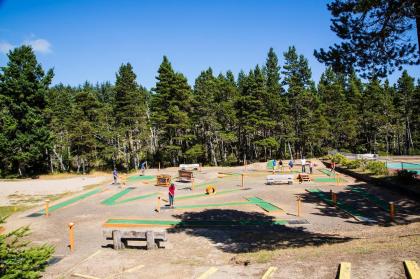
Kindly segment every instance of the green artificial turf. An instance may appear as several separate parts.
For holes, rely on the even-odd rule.
[[[180,220],[153,220],[145,219],[147,220],[135,219],[108,219],[105,225],[155,225],[172,226],[195,227],[200,227],[237,226],[261,226],[280,225],[284,225],[288,223],[288,221],[284,220],[262,221],[254,220],[188,220],[184,221]]]

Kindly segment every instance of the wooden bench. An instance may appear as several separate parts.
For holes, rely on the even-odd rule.
[[[125,229],[103,229],[103,235],[106,240],[113,240],[113,248],[117,250],[126,248],[128,246],[127,243],[129,241],[146,241],[147,245],[146,246],[148,250],[158,248],[164,248],[164,244],[161,242],[166,242],[167,240],[166,232],[164,231],[141,230],[129,229],[123,230]]]
[[[268,175],[266,178],[266,184],[268,185],[284,183],[293,184],[293,175],[291,174],[282,174],[284,175],[279,174],[277,175]]]
[[[298,180],[301,182],[310,182],[311,180],[309,176],[309,174],[304,173],[300,173],[298,176]]]
[[[192,171],[184,170],[179,170],[178,173],[178,181],[185,182],[191,182],[194,177],[194,175]]]
[[[168,187],[170,186],[171,176],[169,175],[163,174],[161,175],[157,175],[157,179],[156,186],[163,186]]]

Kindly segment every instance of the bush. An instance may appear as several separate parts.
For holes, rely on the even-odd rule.
[[[409,184],[414,184],[416,181],[416,172],[404,169],[402,170],[398,170],[397,175],[398,180],[402,182],[402,183]]]
[[[29,227],[23,227],[5,234],[0,234],[0,278],[19,279],[29,279],[38,278],[42,275],[40,273],[45,269],[47,262],[51,257],[54,251],[54,247],[47,245],[28,247],[29,241],[21,240],[29,234]],[[5,218],[0,218],[0,223],[4,222]]]
[[[384,162],[376,161],[369,161],[366,166],[367,169],[375,175],[384,175],[388,174],[388,170],[385,163]]]
[[[343,165],[350,169],[356,169],[361,167],[362,165],[362,161],[360,160],[349,160]]]

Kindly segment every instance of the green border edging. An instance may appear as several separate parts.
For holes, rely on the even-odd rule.
[[[321,183],[326,182],[324,183],[329,182],[336,182],[336,178],[332,177],[314,177],[314,182],[319,182]],[[339,178],[339,182],[348,182],[345,179],[341,178]]]
[[[49,206],[48,210],[49,214],[51,212],[53,212],[61,208],[69,205],[84,199],[89,197],[97,193],[101,192],[101,188],[97,188],[97,189],[92,190],[83,194],[77,196],[67,200],[51,206]],[[43,209],[38,212],[45,215],[45,210]]]
[[[358,211],[352,207],[343,203],[339,201],[338,200],[336,206],[345,212],[353,216],[359,221],[361,221],[371,223],[376,223],[376,221],[364,216]],[[335,206],[332,200],[326,196],[325,192],[324,192],[319,189],[304,189],[307,191],[316,195],[322,200],[326,203],[332,206]]]
[[[131,187],[129,187],[125,189],[107,199],[102,201],[101,203],[109,206],[126,203],[129,202],[137,200],[139,200],[147,198],[154,196],[157,196],[158,193],[150,193],[145,195],[137,196],[129,198],[120,201],[116,201],[133,190],[135,189]]]
[[[156,176],[150,175],[141,176],[139,175],[133,175],[135,176],[131,176],[127,178],[127,181],[130,182],[134,182],[140,180],[151,180],[156,179]]]
[[[347,187],[346,189],[350,190],[350,191],[355,193],[363,197],[373,203],[377,205],[382,209],[388,212],[389,210],[389,204],[385,201],[374,195],[369,193],[364,189],[359,187]]]
[[[262,226],[285,225],[289,222],[285,220],[273,220],[273,222],[268,221],[248,220],[192,220],[183,221],[179,220],[153,220],[145,219],[147,220],[135,219],[108,219],[104,225],[156,225],[171,226],[194,227],[204,227],[227,226]]]
[[[232,189],[221,191],[216,191],[216,193],[209,195],[207,193],[203,193],[190,195],[186,195],[175,197],[175,201],[180,200],[196,198],[203,197],[210,197],[216,195],[220,195],[229,193],[234,192],[250,189],[248,188],[243,188],[245,189],[239,188],[241,189]]]
[[[284,211],[282,209],[276,206],[261,199],[257,197],[250,197],[252,198],[247,198],[248,201],[253,202],[258,206],[264,210],[268,212],[280,211]]]

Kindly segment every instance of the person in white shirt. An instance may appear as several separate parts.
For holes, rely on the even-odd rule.
[[[306,160],[304,156],[301,160],[302,169],[302,173],[305,173],[306,171]]]

